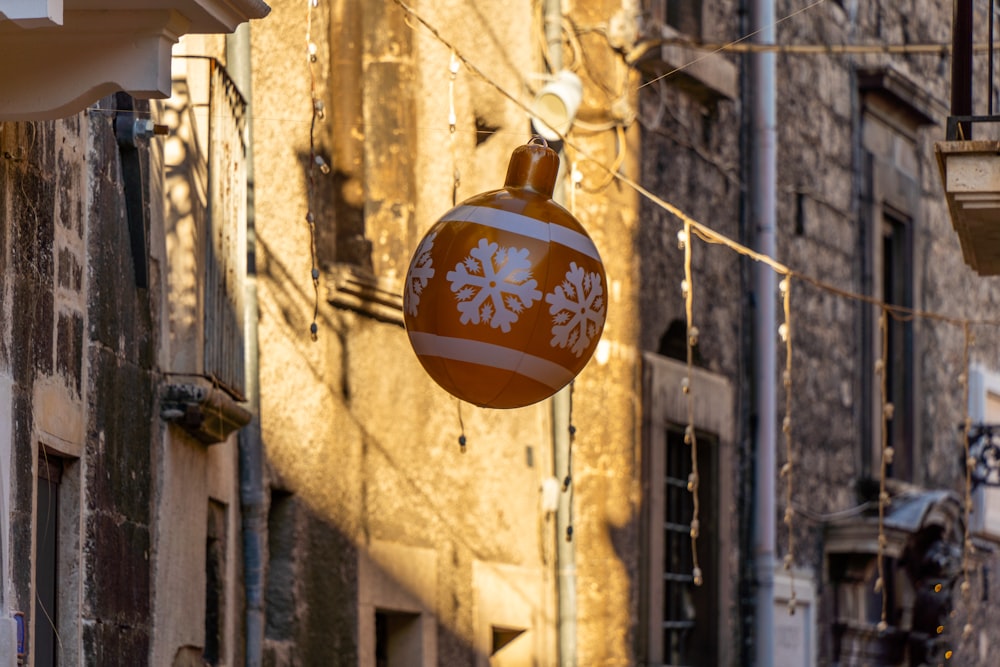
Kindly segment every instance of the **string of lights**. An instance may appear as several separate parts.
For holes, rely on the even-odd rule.
[[[960,589],[967,606],[971,603],[971,585],[969,581],[969,570],[974,547],[970,533],[971,514],[973,510],[972,487],[972,473],[976,466],[977,461],[970,453],[969,434],[972,424],[969,409],[969,384],[970,352],[974,342],[974,336],[970,329],[970,325],[967,321],[963,326],[963,365],[959,380],[963,393],[963,404],[967,408],[961,431],[961,441],[965,456],[964,495],[964,530],[961,568],[962,572],[962,581]],[[967,640],[974,630],[971,622],[967,622],[963,629],[962,637]],[[972,619],[971,609],[967,615],[967,619]]]
[[[687,422],[684,434],[684,442],[690,449],[691,472],[687,484],[687,490],[691,494],[693,507],[690,528],[692,563],[692,576],[695,586],[703,585],[703,575],[699,562],[697,546],[700,530],[700,502],[699,493],[700,479],[698,465],[698,445],[695,426],[695,398],[692,388],[692,382],[694,366],[694,350],[698,343],[699,331],[693,321],[693,304],[694,292],[693,285],[691,228],[689,223],[685,222],[684,229],[677,234],[679,248],[684,251],[684,279],[680,285],[685,305],[686,325],[686,374],[682,381],[682,391],[685,396],[687,413]]]
[[[785,445],[786,461],[781,470],[781,475],[786,481],[786,506],[784,519],[787,529],[787,550],[784,559],[784,570],[789,573],[790,593],[788,604],[789,614],[795,614],[797,600],[794,575],[795,547],[794,519],[795,513],[793,502],[795,462],[793,451],[792,424],[792,326],[791,303],[791,279],[787,276],[779,284],[783,305],[784,322],[779,326],[778,332],[785,345],[785,367],[782,377],[785,394],[785,414],[782,426]]]
[[[316,241],[316,216],[314,212],[316,197],[315,171],[320,168],[325,174],[330,171],[323,158],[316,153],[316,122],[325,119],[325,110],[323,101],[317,97],[316,66],[318,58],[318,47],[312,40],[312,27],[313,11],[318,5],[318,0],[307,0],[307,18],[306,39],[307,61],[309,70],[310,86],[311,114],[309,133],[309,153],[307,187],[307,210],[306,221],[308,225],[311,265],[311,278],[314,292],[313,315],[310,331],[311,339],[315,342],[318,338],[319,286],[320,273],[317,264]]]
[[[880,395],[882,404],[881,425],[881,452],[879,476],[877,558],[877,576],[874,586],[874,592],[881,595],[881,614],[877,627],[880,634],[888,629],[888,599],[885,572],[885,549],[887,545],[887,538],[885,532],[885,513],[890,497],[886,487],[889,467],[893,461],[894,450],[889,443],[889,423],[893,418],[894,406],[888,400],[887,359],[889,339],[889,313],[884,307],[879,322],[881,334],[881,345],[880,356],[875,365],[875,374],[880,377]]]

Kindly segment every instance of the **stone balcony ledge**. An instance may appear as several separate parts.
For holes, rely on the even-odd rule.
[[[171,49],[182,35],[197,33],[230,33],[247,20],[264,18],[271,9],[261,0],[151,0],[127,3],[120,0],[0,0],[0,91],[0,120],[47,120],[73,115],[104,96],[122,90],[142,99],[169,97],[171,90]]]

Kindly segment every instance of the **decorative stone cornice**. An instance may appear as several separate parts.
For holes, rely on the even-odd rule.
[[[192,379],[192,382],[167,384],[161,388],[160,415],[163,420],[178,425],[203,444],[210,445],[225,441],[230,434],[248,424],[253,416],[222,389],[212,385],[201,379]]]
[[[112,0],[0,0],[0,116],[0,120],[43,120],[63,117],[77,113],[104,96],[123,90],[139,98],[167,98],[171,92],[171,47],[182,35],[197,33],[229,33],[246,20],[266,17],[271,8],[260,0],[150,0],[126,4]]]

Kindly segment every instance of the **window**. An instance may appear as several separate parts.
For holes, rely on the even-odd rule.
[[[358,666],[363,667],[427,667],[438,664],[436,639],[438,630],[437,620],[431,610],[436,608],[437,578],[436,553],[434,549],[378,540],[372,540],[358,555]]]
[[[690,525],[693,509],[693,498],[687,488],[688,478],[692,471],[690,447],[684,443],[684,427],[678,424],[668,426],[666,436],[665,469],[662,477],[663,527],[662,548],[663,554],[662,663],[670,665],[717,665],[717,645],[711,624],[696,621],[717,618],[717,576],[708,575],[701,586],[694,586],[692,573],[693,565]],[[704,434],[698,434],[698,466],[703,482],[701,487],[699,521],[702,527],[698,542],[699,564],[705,573],[718,573],[717,554],[715,478],[711,453],[717,446]]]
[[[919,303],[919,253],[915,252],[914,241],[919,220],[920,182],[917,129],[931,118],[910,101],[919,98],[920,92],[891,70],[858,72],[864,106],[861,123],[861,146],[864,168],[861,186],[860,242],[862,247],[862,291],[878,301],[907,308]],[[883,403],[892,403],[894,415],[887,425],[887,437],[896,454],[888,473],[895,479],[918,484],[922,481],[922,450],[916,423],[920,384],[919,369],[915,362],[920,325],[903,317],[889,317],[885,351],[880,326],[881,308],[875,305],[862,306],[861,395],[861,467],[865,478],[877,478],[881,464]],[[881,358],[885,363],[886,397],[882,396],[882,378],[873,371]]]
[[[226,607],[225,600],[227,529],[227,505],[210,499],[209,504],[206,543],[205,646],[203,656],[205,662],[210,665],[219,665],[225,662],[225,643]]]
[[[38,442],[35,483],[34,536],[34,554],[32,562],[32,577],[34,597],[30,615],[26,619],[26,636],[29,647],[30,665],[34,667],[81,664],[80,623],[81,588],[79,584],[81,543],[80,504],[80,469],[75,456]]]
[[[421,633],[420,614],[377,610],[375,614],[376,643],[375,648],[375,667],[421,667],[422,663]]]
[[[38,461],[35,524],[35,593],[34,616],[34,667],[57,666],[59,658],[57,651],[59,629],[57,608],[59,573],[59,490],[63,469],[61,460],[42,451]]]
[[[691,380],[692,392],[713,397],[711,401],[695,401],[695,422],[698,440],[698,464],[701,477],[698,552],[699,563],[705,578],[702,586],[694,586],[690,528],[694,500],[687,488],[692,453],[683,436],[687,418],[686,402],[677,400],[682,379],[687,376],[687,364],[647,352],[644,356],[644,422],[643,579],[640,604],[639,652],[647,664],[693,667],[730,663],[734,652],[732,619],[721,610],[733,602],[734,574],[719,566],[719,556],[733,551],[731,518],[717,509],[733,501],[732,474],[733,392],[726,378],[695,367]]]
[[[914,481],[914,456],[908,443],[914,443],[913,427],[914,401],[913,391],[914,379],[913,322],[908,320],[889,317],[887,323],[886,348],[884,352],[886,375],[886,401],[892,403],[898,416],[887,423],[887,442],[898,452],[910,452],[911,456],[903,456],[893,460],[888,472],[892,477],[909,481]],[[902,216],[888,211],[884,214],[882,228],[882,288],[879,297],[883,302],[908,308],[913,308],[913,293],[911,223]]]
[[[265,636],[270,640],[285,642],[294,640],[295,618],[295,568],[294,555],[296,524],[295,499],[290,493],[275,489],[271,492],[271,501],[268,514],[268,563],[265,596],[266,616]]]
[[[644,0],[644,11],[655,24],[666,25],[692,38],[700,39],[702,35],[703,13],[703,4],[701,0]]]

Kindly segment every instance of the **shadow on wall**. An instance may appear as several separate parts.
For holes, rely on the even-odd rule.
[[[270,667],[322,664],[337,667],[418,667],[429,664],[506,666],[540,664],[534,652],[537,639],[529,629],[499,622],[475,629],[480,641],[461,636],[441,621],[426,597],[434,596],[438,573],[436,551],[388,544],[373,545],[372,552],[364,553],[341,529],[312,510],[304,499],[283,491],[274,490],[269,519],[269,566],[265,598],[267,622],[265,636],[264,664]],[[473,577],[485,588],[504,588],[507,582],[479,575],[473,566]],[[439,600],[439,605],[452,608],[444,613],[455,614],[464,603],[454,593],[451,599]],[[477,597],[488,597],[493,591],[483,589]],[[385,568],[374,561],[387,560]]]
[[[379,439],[350,407],[346,378],[341,392],[331,386],[322,355],[312,358],[306,353],[313,296],[309,276],[296,276],[277,258],[266,237],[257,236],[258,278],[267,295],[260,312],[290,338],[298,337],[303,344],[290,346],[309,379],[298,382],[330,394],[353,436],[342,432],[337,442],[319,443],[318,461],[340,462],[327,468],[336,476],[337,465],[359,465],[355,457],[360,455],[382,480],[392,477],[397,498],[415,508],[437,535],[414,544],[398,535],[372,536],[367,509],[357,509],[345,490],[337,490],[338,479],[280,468],[272,457],[272,476],[287,488],[273,490],[269,518],[269,562],[266,602],[266,663],[275,667],[300,664],[398,666],[433,664],[480,665],[529,665],[542,658],[544,628],[554,627],[544,608],[550,582],[540,569],[503,564],[502,549],[479,546],[451,507],[432,495],[413,474],[413,464]],[[326,306],[319,310],[321,335],[339,335]],[[424,655],[423,662],[410,662],[402,656]],[[343,452],[353,450],[348,461]],[[360,480],[362,486],[376,482]]]

